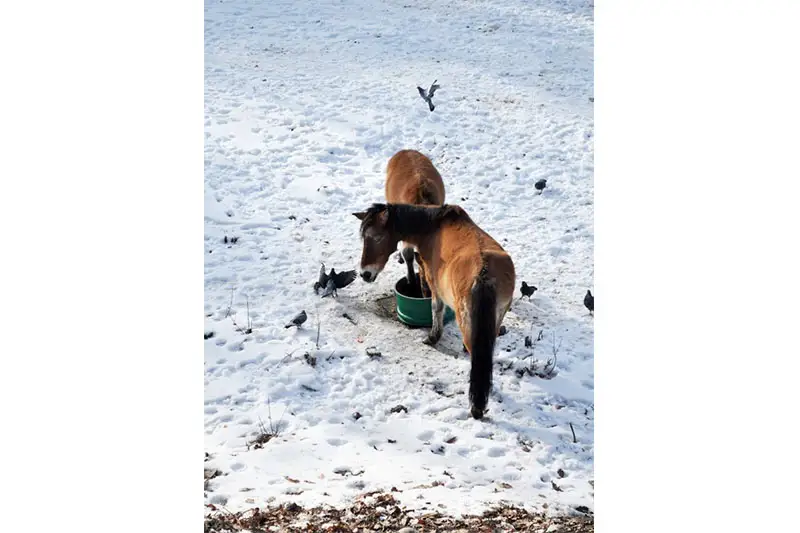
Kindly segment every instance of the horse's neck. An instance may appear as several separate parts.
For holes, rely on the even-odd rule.
[[[435,210],[418,208],[419,209],[407,209],[394,219],[394,230],[401,240],[419,248],[424,242],[432,238],[440,229],[440,221]]]

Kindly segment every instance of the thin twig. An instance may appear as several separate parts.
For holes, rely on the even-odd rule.
[[[319,311],[319,302],[318,302],[314,305],[316,305],[316,310],[317,310],[316,314],[317,326],[317,334],[315,344],[318,351],[319,349],[319,342],[321,327],[321,315]]]
[[[572,423],[570,422],[569,424],[572,432],[573,438],[573,443],[577,443],[577,439],[575,435],[574,429]]]
[[[250,316],[249,307],[249,298],[250,297],[246,296],[247,314],[247,330],[252,333],[252,328]]]
[[[235,288],[232,287],[231,292],[231,300],[227,309],[226,315],[222,318],[227,318],[231,314],[233,302]]]

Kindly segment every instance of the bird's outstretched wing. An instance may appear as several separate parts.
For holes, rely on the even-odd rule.
[[[335,275],[334,280],[336,288],[339,289],[346,287],[350,284],[356,279],[357,275],[355,270],[341,272]]]
[[[428,98],[433,98],[435,91],[439,89],[441,87],[435,83],[438,80],[434,80],[428,92]]]
[[[324,288],[327,284],[328,277],[325,272],[325,267],[324,263],[322,263],[319,275],[319,285]]]

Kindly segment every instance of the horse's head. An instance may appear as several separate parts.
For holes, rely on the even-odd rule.
[[[363,242],[360,270],[361,277],[367,282],[373,282],[384,268],[391,254],[396,251],[399,239],[389,224],[389,216],[387,204],[374,204],[366,212],[353,213],[361,222],[360,232]]]

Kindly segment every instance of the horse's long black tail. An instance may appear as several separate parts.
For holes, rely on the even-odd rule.
[[[476,419],[482,419],[485,410],[492,384],[493,354],[496,338],[496,306],[497,296],[495,283],[487,278],[485,266],[481,271],[471,290],[471,365],[469,394],[471,415]]]

